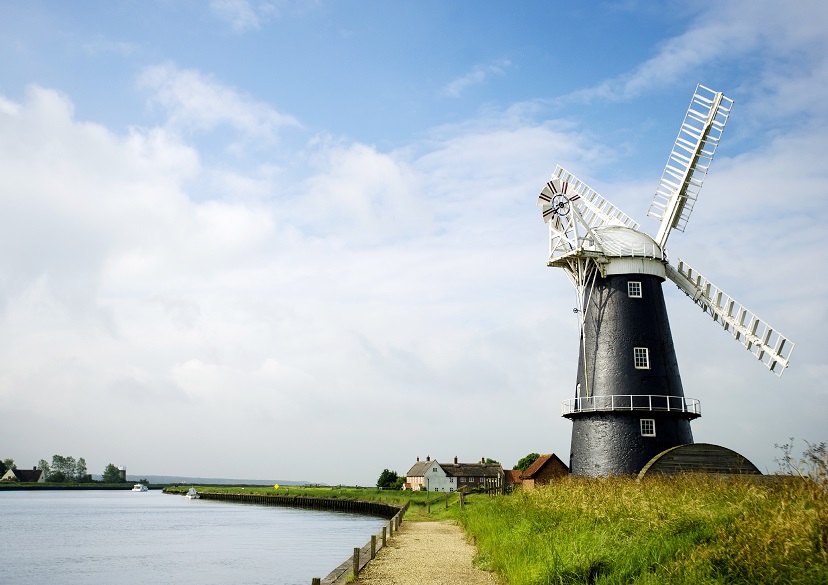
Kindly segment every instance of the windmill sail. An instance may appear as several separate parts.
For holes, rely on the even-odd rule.
[[[697,304],[737,340],[739,341],[777,376],[781,376],[788,364],[795,344],[718,288],[692,268],[679,259],[677,268],[666,265],[666,275]]]
[[[580,208],[581,215],[590,229],[604,225],[622,225],[636,230],[640,228],[639,224],[613,205],[576,177],[558,165],[553,173],[553,177],[557,177],[569,185],[569,193],[578,196],[576,206]]]
[[[663,250],[671,229],[676,229],[683,232],[708,171],[732,107],[733,100],[702,85],[698,85],[692,99],[649,209],[648,216],[662,221],[655,240]]]
[[[576,177],[561,167],[557,166],[550,181],[546,183],[539,196],[537,204],[542,205],[543,220],[549,224],[550,234],[550,257],[557,257],[576,250],[600,248],[600,237],[594,232],[595,228],[610,225],[624,226],[635,230],[639,230],[639,225],[626,214],[617,208]]]

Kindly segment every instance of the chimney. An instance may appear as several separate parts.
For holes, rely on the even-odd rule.
[[[430,456],[427,456],[426,461],[430,461]]]
[[[419,456],[418,458],[417,456],[416,461],[419,462],[420,460]]]
[[[456,455],[454,458],[454,464],[457,465],[458,463],[458,458]]]
[[[37,466],[33,466],[33,471],[36,471],[37,470]]]
[[[480,463],[483,464],[485,464],[485,458],[481,458],[481,459]]]

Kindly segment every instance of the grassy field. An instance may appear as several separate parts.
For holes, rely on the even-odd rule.
[[[692,475],[637,481],[625,478],[603,479],[570,478],[533,492],[518,492],[510,496],[474,499],[458,519],[478,543],[480,566],[496,572],[510,585],[565,583],[628,584],[703,583],[760,583],[765,584],[828,583],[828,493],[813,482],[796,478],[761,478]]]

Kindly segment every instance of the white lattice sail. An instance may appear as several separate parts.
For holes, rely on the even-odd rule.
[[[795,344],[760,318],[729,296],[692,268],[679,259],[677,268],[667,265],[666,275],[698,305],[747,349],[771,371],[780,376],[788,366],[789,360]]]
[[[732,107],[733,100],[702,85],[698,85],[692,99],[649,209],[648,216],[660,220],[661,224],[655,240],[663,248],[672,228],[683,232],[708,171]]]

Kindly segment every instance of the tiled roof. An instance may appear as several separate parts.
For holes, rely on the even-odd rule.
[[[473,464],[460,463],[456,464],[440,464],[448,477],[498,477],[502,475],[503,471],[500,464],[481,464],[477,463]]]
[[[564,468],[569,469],[555,454],[543,454],[524,471],[521,476],[524,479],[530,479],[538,472],[549,462],[554,459],[558,461]]]
[[[423,477],[425,473],[432,463],[437,463],[430,461],[419,461],[413,465],[407,473],[405,477]]]
[[[517,484],[522,482],[521,473],[520,469],[514,469],[512,470],[504,470],[505,478],[505,482],[508,484]]]
[[[14,469],[14,473],[20,482],[31,482],[33,483],[38,482],[43,471],[38,469],[33,470],[29,469]]]

